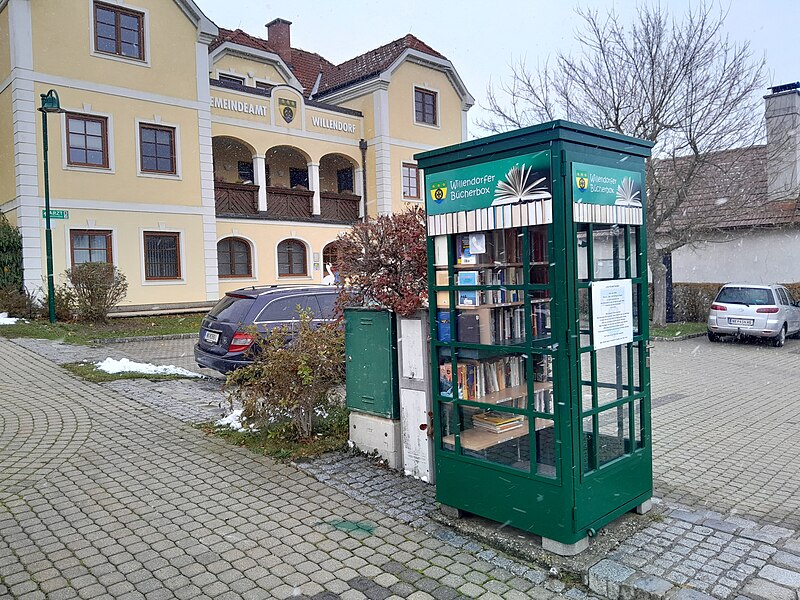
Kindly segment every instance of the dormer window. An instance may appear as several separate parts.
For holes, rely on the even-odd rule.
[[[436,92],[431,91],[420,88],[414,88],[415,122],[434,126],[438,125],[437,114],[437,96]]]
[[[245,78],[236,76],[224,74],[218,74],[219,81],[224,83],[242,86],[246,85],[245,84]]]
[[[94,2],[94,17],[95,51],[143,61],[144,61],[144,14],[139,12],[113,5]]]

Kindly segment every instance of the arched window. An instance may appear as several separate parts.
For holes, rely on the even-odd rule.
[[[278,276],[304,276],[308,274],[306,258],[306,247],[301,241],[294,239],[288,239],[278,243]]]
[[[330,265],[332,270],[336,273],[339,272],[341,260],[341,245],[337,240],[328,244],[324,247],[322,256],[323,258],[323,266],[326,270],[327,274],[327,266]]]
[[[218,263],[218,271],[219,277],[252,277],[252,265],[250,244],[245,239],[234,237],[228,237],[219,241],[217,245]]]

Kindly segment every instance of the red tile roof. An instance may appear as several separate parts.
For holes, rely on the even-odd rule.
[[[291,61],[288,66],[304,88],[305,97],[309,97],[321,72],[322,74],[316,98],[352,84],[375,77],[389,66],[408,48],[442,59],[446,58],[410,33],[404,37],[362,54],[339,65],[335,65],[318,54],[295,48],[291,48]],[[210,51],[227,42],[277,54],[277,50],[268,41],[251,35],[239,29],[233,30],[219,28],[219,35],[209,46]]]
[[[673,229],[690,228],[700,224],[703,229],[721,229],[757,226],[779,226],[800,223],[800,198],[789,198],[773,199],[767,197],[767,147],[762,145],[728,150],[701,156],[703,163],[686,192],[686,198],[682,201],[679,211],[659,229],[666,233]],[[680,157],[673,160],[659,160],[655,165],[658,183],[663,188],[663,204],[669,203],[671,194],[680,187],[674,179],[691,161],[691,157]]]

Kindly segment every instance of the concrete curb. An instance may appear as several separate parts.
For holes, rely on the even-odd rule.
[[[651,337],[650,340],[660,342],[670,342],[681,341],[694,338],[700,337],[704,337],[707,335],[704,331],[703,333],[694,333],[680,336],[672,337]]]
[[[115,344],[132,342],[151,341],[160,341],[186,339],[195,339],[199,337],[199,333],[184,333],[182,334],[169,334],[163,335],[141,336],[127,337],[113,338],[97,339],[91,340],[91,343],[100,345],[109,344]]]

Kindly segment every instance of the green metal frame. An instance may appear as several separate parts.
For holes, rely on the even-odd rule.
[[[599,407],[597,403],[597,363],[592,345],[581,347],[579,290],[589,290],[593,275],[593,226],[572,222],[571,162],[613,167],[624,161],[624,169],[644,171],[644,159],[650,155],[650,143],[562,121],[557,121],[417,155],[419,167],[425,170],[426,179],[444,170],[550,149],[554,222],[548,225],[549,284],[535,284],[530,281],[530,229],[523,228],[522,249],[524,278],[522,285],[507,285],[502,288],[524,292],[526,341],[523,345],[488,346],[456,342],[456,295],[459,290],[493,290],[502,286],[456,286],[454,235],[448,235],[448,286],[437,286],[433,237],[428,237],[431,358],[437,497],[439,502],[568,544],[573,543],[648,499],[652,493],[652,454],[650,428],[650,389],[649,372],[646,237],[645,226],[622,225],[625,277],[632,273],[632,257],[636,262],[636,277],[639,329],[629,347],[640,348],[635,358],[630,351],[614,354],[627,360],[627,389],[632,390],[633,360],[637,360],[641,383],[639,392]],[[503,407],[504,412],[527,414],[530,428],[537,417],[554,420],[556,478],[536,474],[536,434],[529,435],[530,468],[527,472],[463,454],[460,440],[461,406],[482,406],[480,402],[458,399],[456,375],[457,353],[466,349],[487,356],[521,353],[528,355],[549,354],[553,358],[554,414],[537,413],[529,400],[525,408]],[[621,458],[585,470],[583,458],[587,439],[583,432],[583,418],[592,418],[592,448],[597,461],[599,413],[617,410],[628,410],[627,449]],[[551,337],[546,340],[532,338],[531,291],[550,290]],[[448,292],[451,334],[449,342],[439,342],[435,301],[438,292]],[[589,411],[582,407],[581,353],[591,352],[593,405]],[[454,381],[452,398],[439,395],[439,352],[449,353]],[[587,227],[588,280],[578,281],[577,233]],[[455,432],[453,450],[443,449],[443,406],[451,406],[451,424]],[[641,448],[636,445],[634,403],[640,403]],[[527,360],[528,399],[533,398],[533,360]],[[631,257],[631,235],[635,236],[637,256]]]

